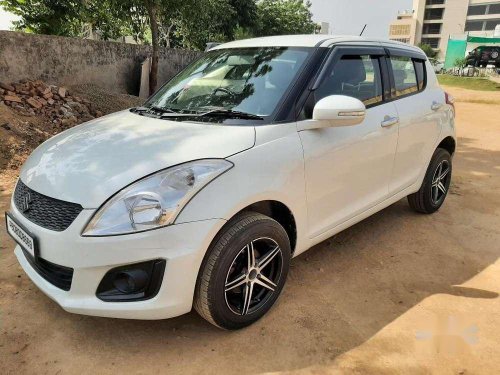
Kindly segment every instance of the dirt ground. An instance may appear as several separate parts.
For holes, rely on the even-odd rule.
[[[52,119],[42,115],[30,115],[11,108],[1,101],[2,97],[0,98],[0,186],[9,185],[10,181],[14,180],[20,167],[29,155],[37,146],[50,137],[75,125],[73,122],[65,125],[59,123],[55,124]],[[69,87],[68,93],[88,100],[102,114],[107,114],[142,104],[144,101],[134,96],[110,93],[94,85],[87,84]],[[83,122],[84,118],[80,116],[76,119],[76,124]]]
[[[237,332],[223,332],[205,322],[193,312],[178,318],[160,321],[117,320],[82,316],[66,313],[39,291],[23,273],[12,252],[14,245],[0,225],[0,374],[129,373],[245,374],[272,373],[328,374],[333,373],[382,374],[495,374],[500,370],[500,147],[500,93],[469,92],[461,89],[449,89],[457,99],[457,126],[459,143],[454,162],[453,186],[445,204],[437,214],[429,216],[414,214],[403,200],[321,244],[293,260],[290,275],[282,297],[266,317],[251,327]],[[13,179],[3,182],[0,201],[0,212],[7,210]]]

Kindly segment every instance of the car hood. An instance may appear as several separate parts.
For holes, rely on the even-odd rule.
[[[220,125],[170,121],[142,116],[127,111],[123,111],[100,118],[65,131],[43,143],[32,154],[21,169],[20,179],[32,189],[47,196],[80,204],[85,208],[97,208],[111,196],[129,184],[145,176],[165,168],[185,162],[205,158],[224,158],[252,147],[255,143],[255,129],[251,126],[220,126]]]

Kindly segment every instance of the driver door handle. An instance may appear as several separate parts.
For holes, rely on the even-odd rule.
[[[399,117],[395,117],[385,116],[383,121],[381,122],[381,126],[384,127],[389,127],[395,125],[399,123]]]

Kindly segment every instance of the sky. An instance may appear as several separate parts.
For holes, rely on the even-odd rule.
[[[363,36],[387,38],[388,36],[389,24],[396,19],[398,10],[412,9],[412,0],[311,0],[312,4],[311,10],[313,14],[313,19],[317,22],[328,22],[330,25],[330,34],[345,35],[359,35],[364,25],[368,24]]]
[[[378,37],[387,37],[389,25],[396,17],[398,10],[411,9],[412,0],[312,0],[312,7],[313,19],[318,22],[328,22],[330,25],[330,34],[350,34],[359,35],[364,25],[368,24],[364,34],[365,36]],[[0,8],[0,30],[8,30],[15,17]]]
[[[0,7],[0,30],[9,30],[11,26],[11,22],[17,19],[14,15],[11,14],[6,12]]]

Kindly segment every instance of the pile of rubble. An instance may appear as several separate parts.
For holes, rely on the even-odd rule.
[[[60,87],[53,85],[48,85],[40,80],[22,80],[18,82],[9,84],[0,82],[0,103],[2,102],[23,114],[29,116],[42,116],[52,122],[56,127],[67,128],[80,123],[88,121],[103,115],[89,100],[72,94],[64,87]]]

